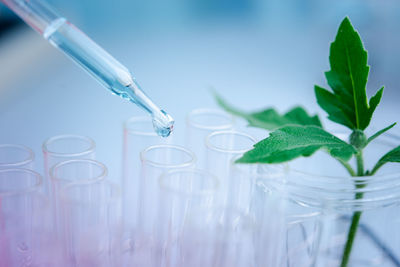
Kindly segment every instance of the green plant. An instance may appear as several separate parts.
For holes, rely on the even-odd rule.
[[[331,43],[329,59],[331,70],[325,73],[328,84],[333,91],[328,90],[316,85],[314,89],[318,105],[327,113],[330,120],[348,127],[352,132],[348,142],[343,141],[332,134],[324,130],[318,116],[311,116],[301,107],[295,107],[285,114],[281,115],[273,109],[267,109],[259,112],[251,113],[242,112],[228,104],[216,94],[217,103],[227,111],[248,121],[249,126],[273,130],[268,137],[254,145],[253,149],[245,153],[236,163],[282,163],[302,156],[307,157],[322,148],[343,165],[352,177],[375,175],[378,169],[388,162],[400,162],[400,145],[383,155],[371,170],[366,170],[364,166],[363,155],[364,148],[377,137],[392,128],[396,122],[367,138],[364,131],[370,123],[373,114],[381,99],[384,87],[380,88],[375,95],[368,100],[366,91],[369,69],[367,62],[367,52],[364,48],[359,34],[355,31],[348,17],[342,21],[334,42]],[[346,267],[348,264],[354,240],[362,213],[358,211],[353,214],[340,266]],[[354,169],[348,161],[354,156],[356,160],[356,169]],[[355,199],[363,199],[363,193],[355,193]],[[356,188],[368,186],[355,183]]]

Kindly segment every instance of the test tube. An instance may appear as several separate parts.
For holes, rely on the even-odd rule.
[[[139,195],[136,196],[139,202],[139,206],[137,211],[133,210],[131,212],[138,218],[137,225],[134,225],[133,235],[131,244],[126,249],[126,257],[142,263],[131,266],[160,266],[162,257],[162,248],[161,241],[157,235],[157,230],[160,226],[158,220],[158,215],[160,211],[160,203],[159,184],[158,180],[161,174],[168,170],[175,169],[194,168],[196,159],[192,152],[180,146],[162,144],[149,147],[140,153],[141,163],[141,172],[139,190]]]
[[[175,169],[162,174],[159,180],[160,188],[160,204],[158,236],[161,240],[166,252],[164,266],[180,266],[184,261],[183,255],[185,254],[186,249],[180,246],[180,240],[184,225],[188,214],[206,214],[213,206],[218,187],[218,182],[217,178],[204,170],[192,169]],[[197,248],[200,249],[210,249],[208,248]]]
[[[178,242],[180,249],[179,263],[172,266],[177,266],[182,267],[187,266],[200,267],[204,266],[223,267],[241,267],[256,266],[255,262],[253,242],[254,222],[252,218],[231,207],[208,206],[190,210],[186,213],[185,223]]]
[[[281,262],[283,254],[286,234],[285,236],[286,223],[284,213],[286,203],[282,200],[283,196],[274,189],[274,183],[284,181],[287,169],[286,165],[280,165],[275,166],[259,164],[235,164],[231,166],[233,174],[232,179],[234,180],[232,184],[234,189],[230,192],[235,205],[238,206],[253,218],[255,223],[254,227],[253,236],[255,266],[287,266]]]
[[[255,205],[252,205],[250,213],[254,215],[257,224],[256,229],[255,245],[256,261],[259,264],[266,264],[266,266],[313,266],[320,236],[321,227],[319,219],[321,211],[296,201],[293,197],[288,180],[289,174],[287,165],[271,165],[259,164],[257,170],[255,188],[253,195]]]
[[[193,110],[187,115],[186,120],[186,136],[185,145],[192,151],[193,151],[198,159],[197,164],[198,168],[204,168],[206,159],[205,158],[206,155],[205,150],[205,138],[211,133],[215,131],[229,130],[233,129],[234,125],[234,118],[230,115],[222,110],[205,108],[201,108]]]
[[[214,132],[207,136],[205,141],[207,149],[207,154],[206,169],[208,170],[219,178],[221,184],[219,197],[221,202],[220,205],[227,205],[228,190],[231,186],[232,180],[231,178],[230,167],[232,163],[232,159],[236,156],[241,155],[252,148],[256,141],[253,137],[245,133],[230,130],[232,131],[222,131]]]
[[[50,171],[51,189],[51,200],[53,204],[54,223],[53,228],[56,232],[57,237],[61,238],[63,234],[62,225],[62,214],[60,208],[60,201],[61,189],[65,186],[71,183],[78,182],[86,182],[93,181],[95,182],[105,180],[108,172],[106,166],[99,162],[94,160],[84,159],[72,159],[74,160],[63,161],[59,163],[52,167]]]
[[[154,132],[152,120],[151,118],[143,116],[133,116],[124,123],[123,132],[123,169],[122,180],[123,212],[123,221],[128,232],[137,222],[137,218],[132,211],[138,210],[138,197],[140,189],[140,152],[151,145],[164,144],[171,142],[171,137],[165,138],[161,138]]]
[[[102,180],[101,181],[79,182],[67,185],[62,189],[61,204],[63,208],[63,224],[65,228],[65,236],[64,241],[68,264],[65,266],[82,267],[88,267],[92,266],[101,267],[120,266],[118,262],[118,242],[120,226],[120,203],[121,197],[119,188],[108,181]]]
[[[74,159],[95,159],[95,142],[91,138],[83,136],[77,135],[59,135],[50,138],[45,141],[42,146],[44,161],[44,181],[46,190],[50,190],[50,184],[49,172],[51,168],[59,162]]]
[[[227,201],[231,206],[235,207],[243,213],[248,214],[253,204],[253,194],[254,194],[256,178],[258,174],[258,164],[237,164],[233,163],[242,155],[236,155],[231,159],[230,170],[229,169],[230,176],[228,184],[227,193]]]
[[[0,171],[0,267],[21,266],[31,266],[33,263],[33,255],[34,243],[32,239],[32,234],[35,199],[42,185],[42,179],[40,175],[32,170],[22,169],[4,169]]]
[[[29,148],[21,145],[11,144],[0,144],[0,169],[14,168],[18,168],[33,169],[34,155],[33,151]]]

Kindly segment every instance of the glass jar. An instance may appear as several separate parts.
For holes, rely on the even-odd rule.
[[[309,158],[300,158],[289,163],[289,168],[278,177],[274,177],[268,174],[273,165],[262,165],[256,183],[257,190],[254,195],[259,205],[270,209],[270,205],[261,205],[262,201],[267,203],[273,200],[277,203],[273,211],[269,210],[254,213],[262,225],[266,225],[260,233],[271,233],[271,229],[265,229],[272,223],[266,219],[265,213],[281,223],[275,225],[273,239],[275,260],[273,266],[291,266],[300,267],[304,266],[331,267],[345,266],[349,267],[388,266],[400,266],[400,163],[387,163],[374,176],[351,177],[339,162],[323,151],[319,151]],[[385,136],[375,140],[364,149],[364,157],[365,169],[371,170],[377,161],[385,154],[398,145],[399,141],[389,137]],[[344,264],[343,256],[348,255],[348,264]],[[351,246],[349,241],[354,233],[354,238]]]

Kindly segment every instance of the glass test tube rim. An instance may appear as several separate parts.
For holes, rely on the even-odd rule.
[[[87,180],[83,181],[80,181],[72,182],[64,186],[61,190],[61,199],[65,202],[69,204],[73,204],[75,203],[79,204],[92,203],[92,201],[72,200],[67,196],[67,190],[70,190],[77,187],[95,185],[101,183],[105,185],[110,186],[112,189],[112,200],[96,202],[101,204],[104,203],[116,202],[117,203],[119,202],[122,195],[121,190],[121,188],[117,185],[109,181],[105,180]],[[101,199],[104,200],[106,199]]]
[[[108,175],[108,170],[106,166],[102,163],[96,160],[88,159],[72,159],[70,160],[62,161],[56,164],[52,167],[50,169],[50,179],[54,181],[61,181],[71,183],[81,183],[92,182],[101,181],[105,179]],[[94,177],[87,179],[80,179],[72,181],[67,179],[60,178],[55,175],[55,170],[65,165],[67,165],[73,163],[78,163],[76,162],[85,163],[89,163],[98,167],[102,170],[99,175],[97,175]]]
[[[26,146],[18,144],[0,144],[0,149],[5,148],[15,148],[20,149],[28,153],[28,157],[25,159],[21,161],[13,162],[0,162],[0,167],[3,168],[16,168],[20,166],[24,166],[33,162],[35,158],[35,154],[34,154],[33,150]]]
[[[179,168],[183,169],[184,168],[189,167],[195,164],[197,159],[194,153],[188,149],[182,146],[177,145],[165,144],[160,144],[158,145],[153,145],[148,147],[142,151],[140,153],[140,158],[141,162],[145,162],[154,167],[163,168],[167,167],[172,168]],[[158,149],[160,148],[166,148],[178,150],[187,154],[190,158],[190,159],[182,163],[176,164],[165,164],[148,159],[145,156],[149,151],[154,149]]]
[[[218,192],[219,185],[219,181],[217,177],[209,172],[205,170],[201,169],[174,169],[169,171],[168,171],[161,174],[159,178],[159,185],[161,189],[166,191],[170,193],[182,195],[188,197],[201,197],[211,195]],[[195,173],[205,175],[209,177],[209,179],[211,179],[213,183],[213,187],[211,187],[215,190],[209,189],[211,190],[204,190],[198,191],[194,193],[176,189],[171,187],[171,186],[166,185],[165,180],[167,180],[169,176],[171,176],[175,174],[179,174],[180,173],[188,173],[192,174]]]
[[[26,174],[30,174],[30,178],[34,178],[34,184],[29,186],[27,186],[27,188],[19,190],[18,189],[16,190],[0,191],[0,198],[5,197],[16,196],[35,192],[39,190],[43,183],[43,180],[41,175],[33,170],[20,168],[11,168],[9,169],[0,169],[0,174],[4,173],[17,172]]]
[[[228,134],[232,135],[232,134],[247,138],[253,142],[254,144],[258,141],[255,138],[248,134],[247,133],[234,130],[229,130],[225,131],[217,131],[213,132],[206,137],[205,140],[206,147],[211,150],[217,152],[224,153],[241,154],[246,152],[251,148],[241,149],[227,149],[216,146],[215,145],[211,143],[210,139],[217,135]]]
[[[207,108],[199,108],[191,111],[187,114],[186,119],[186,123],[191,126],[198,129],[210,131],[211,130],[219,131],[217,130],[227,130],[233,128],[234,124],[234,117],[227,113],[219,109]],[[206,114],[217,115],[226,118],[230,123],[219,125],[210,126],[194,122],[194,121],[190,119],[194,116],[201,115],[208,115]]]
[[[236,164],[235,161],[239,159],[242,155],[236,155],[230,160],[231,166],[230,164],[231,167],[234,171],[236,173],[248,174],[248,172],[247,172],[241,168],[241,167],[245,166],[264,169],[267,165],[268,167],[273,166],[273,169],[280,172],[272,173],[264,173],[260,172],[250,173],[251,177],[255,177],[258,179],[272,179],[285,178],[283,177],[287,174],[288,168],[289,168],[287,163],[270,164],[264,163],[240,163]],[[250,177],[246,175],[245,177],[249,178]]]
[[[77,157],[84,156],[90,154],[94,152],[96,147],[94,140],[89,137],[81,135],[71,134],[66,134],[62,135],[59,135],[51,137],[45,140],[42,146],[42,149],[44,153],[52,155],[58,157]],[[89,147],[83,151],[70,153],[52,151],[47,146],[54,142],[60,140],[65,139],[68,138],[72,138],[86,141],[89,145]]]
[[[145,116],[133,116],[124,122],[124,131],[125,131],[130,134],[144,136],[158,136],[153,130],[150,132],[143,131],[141,130],[137,130],[127,126],[129,125],[133,122],[150,122],[152,125],[152,121],[151,117]]]

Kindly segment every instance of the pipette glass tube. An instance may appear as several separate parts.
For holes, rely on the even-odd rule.
[[[161,136],[165,137],[169,136],[173,128],[174,121],[171,116],[154,104],[151,100],[141,89],[139,85],[135,80],[129,70],[103,49],[76,27],[64,18],[60,16],[41,0],[0,0],[18,15],[29,25],[38,32],[54,46],[58,48],[89,73],[114,94],[128,100],[137,105],[147,112],[152,117],[154,130]]]

